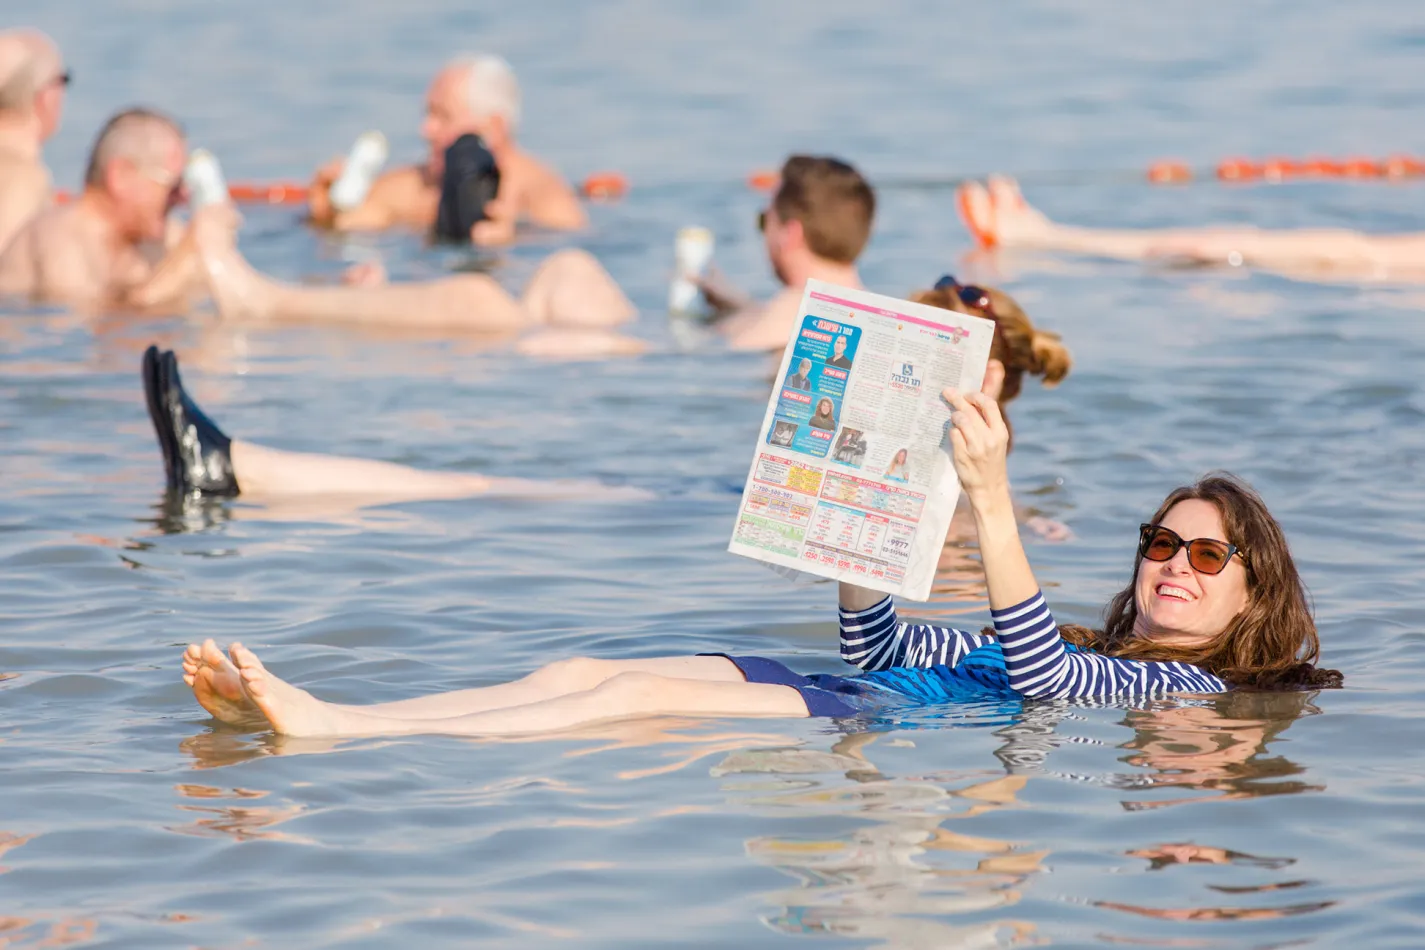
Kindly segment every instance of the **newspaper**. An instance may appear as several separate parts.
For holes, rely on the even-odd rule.
[[[729,551],[775,565],[920,600],[927,600],[960,488],[949,451],[950,409],[940,396],[946,386],[978,391],[982,383],[994,331],[993,321],[809,279],[800,304],[800,316],[785,349],[745,486]]]

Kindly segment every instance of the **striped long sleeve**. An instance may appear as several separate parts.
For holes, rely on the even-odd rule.
[[[840,610],[840,652],[843,660],[868,671],[878,671],[893,668],[927,668],[935,666],[955,667],[971,650],[990,642],[992,638],[951,628],[899,622],[892,598],[888,598],[863,611]]]
[[[1088,652],[1068,651],[1041,592],[1036,592],[1032,597],[1014,607],[990,611],[1002,650],[1012,689],[1027,697],[1062,698],[1109,696],[1147,696],[1174,692],[1215,693],[1228,691],[1226,682],[1199,667],[1179,662],[1142,661],[1108,657]]]
[[[1122,659],[1067,648],[1041,592],[1016,606],[990,611],[1012,689],[1029,698],[1068,698],[1160,695],[1174,692],[1197,693],[1224,693],[1230,686],[1214,675],[1190,664]],[[865,611],[840,610],[841,655],[844,660],[869,671],[903,668],[955,667],[970,651],[990,642],[992,638],[950,628],[899,622],[893,600],[889,597]]]

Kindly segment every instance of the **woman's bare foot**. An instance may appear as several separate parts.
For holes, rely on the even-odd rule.
[[[336,736],[360,734],[366,731],[347,723],[345,714],[304,691],[287,683],[269,672],[252,652],[238,642],[230,646],[229,655],[240,677],[241,689],[276,733],[292,736]]]
[[[984,185],[973,181],[963,183],[957,191],[957,208],[964,224],[980,247],[1033,246],[1047,244],[1056,226],[1045,215],[1026,202],[1016,181],[1004,176],[991,176]]]
[[[184,652],[182,663],[184,680],[193,690],[198,703],[216,719],[234,725],[250,726],[262,723],[265,717],[244,692],[239,671],[219,649],[212,639],[208,639],[202,645],[190,644]]]
[[[272,313],[272,297],[275,287],[245,260],[236,247],[234,233],[221,222],[195,216],[192,224],[194,241],[207,276],[209,291],[223,319],[267,319]]]
[[[976,181],[966,181],[957,188],[956,195],[957,209],[963,223],[977,244],[983,248],[994,247],[998,242],[994,207],[987,190],[984,185]]]

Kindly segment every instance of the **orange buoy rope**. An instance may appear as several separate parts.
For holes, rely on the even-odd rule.
[[[1212,173],[1219,180],[1227,182],[1242,182],[1262,180],[1275,183],[1290,180],[1332,178],[1364,179],[1420,177],[1425,175],[1425,160],[1405,155],[1394,155],[1381,160],[1363,156],[1353,156],[1341,159],[1313,155],[1302,160],[1285,157],[1273,157],[1260,160],[1238,157],[1225,159],[1216,165]],[[1196,176],[1188,165],[1179,161],[1163,160],[1150,165],[1146,171],[1147,181],[1160,184],[1188,182]]]

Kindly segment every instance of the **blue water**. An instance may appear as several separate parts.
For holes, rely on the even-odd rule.
[[[852,947],[1010,946],[1419,947],[1425,918],[1421,623],[1425,341],[1420,290],[1306,285],[1267,275],[1161,269],[1048,256],[971,254],[944,180],[999,169],[1021,173],[1030,197],[1054,216],[1082,224],[1161,225],[1221,220],[1392,229],[1418,228],[1425,184],[1151,188],[1138,175],[1155,158],[1425,152],[1424,31],[1414,4],[945,4],[564,2],[502,7],[433,2],[204,5],[136,1],[14,0],[6,16],[52,32],[77,76],[65,125],[46,153],[60,185],[76,184],[93,131],[113,109],[140,101],[173,110],[235,180],[301,179],[368,126],[385,130],[398,157],[417,157],[420,94],[435,65],[461,48],[502,51],[526,88],[525,144],[572,175],[617,168],[634,184],[625,201],[593,207],[594,228],[570,240],[595,252],[638,304],[650,356],[598,364],[539,364],[459,340],[341,330],[252,330],[219,323],[208,310],[165,321],[13,309],[0,318],[0,868],[0,941],[15,947],[789,946],[799,936]],[[723,271],[759,294],[774,287],[752,221],[763,199],[742,182],[794,149],[843,154],[883,186],[862,277],[876,290],[904,293],[950,270],[1004,285],[1073,349],[1074,375],[1054,392],[1031,385],[1016,405],[1012,474],[1020,501],[1072,528],[1070,543],[1031,543],[1031,556],[1060,619],[1090,622],[1127,573],[1136,526],[1173,484],[1220,466],[1253,480],[1285,524],[1316,604],[1327,662],[1346,671],[1349,689],[1317,696],[1232,699],[1207,708],[970,707],[926,712],[867,738],[814,721],[642,722],[609,728],[601,738],[491,744],[432,737],[322,744],[214,728],[179,680],[178,653],[190,638],[241,639],[320,697],[361,703],[506,680],[561,655],[632,657],[715,649],[773,654],[805,670],[835,670],[831,588],[796,584],[724,552],[771,372],[765,357],[678,353],[661,314],[675,229],[696,222],[715,229]],[[138,356],[150,341],[177,348],[192,390],[232,434],[264,444],[506,476],[572,475],[645,486],[657,500],[603,505],[472,500],[345,510],[329,505],[166,507],[159,458],[138,390]],[[248,209],[241,246],[257,266],[283,279],[329,279],[348,261],[377,253],[398,280],[446,272],[452,260],[403,234],[341,243],[304,231],[292,209]],[[949,578],[926,613],[950,614],[982,603],[973,582]],[[512,282],[561,239],[540,238],[511,252],[503,272]]]

